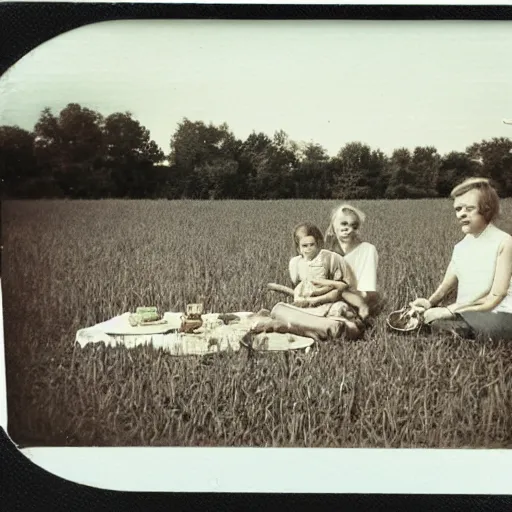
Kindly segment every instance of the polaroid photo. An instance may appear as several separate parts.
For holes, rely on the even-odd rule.
[[[29,52],[0,79],[0,149],[2,157],[2,271],[1,424],[27,459],[60,477],[95,487],[132,491],[506,494],[511,492],[512,452],[512,71],[512,21],[272,20],[112,20],[84,26],[51,39]]]

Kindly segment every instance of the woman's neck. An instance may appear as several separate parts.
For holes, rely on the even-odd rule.
[[[349,253],[350,252],[356,248],[357,246],[361,244],[361,240],[356,236],[355,236],[345,240],[339,239],[338,240],[341,248],[345,254]]]
[[[478,238],[483,232],[487,230],[491,223],[489,223],[485,224],[478,232],[472,234],[474,238]]]

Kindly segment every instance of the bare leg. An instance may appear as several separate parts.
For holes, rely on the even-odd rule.
[[[343,338],[350,339],[357,339],[361,333],[359,326],[354,322],[344,318],[335,319],[317,316],[310,313],[305,309],[300,309],[283,303],[279,303],[272,309],[271,316],[281,325],[287,324],[290,333],[308,337],[318,340],[337,339]]]
[[[255,316],[254,321],[250,328],[250,332],[257,334],[258,333],[270,332],[287,333],[308,337],[319,341],[323,340],[358,339],[362,334],[364,327],[355,322],[345,318],[336,319],[332,318],[321,317],[308,313],[307,309],[302,309],[283,303],[278,303],[273,309],[271,313],[271,317],[265,317]]]

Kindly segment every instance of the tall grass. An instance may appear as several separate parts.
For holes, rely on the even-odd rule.
[[[291,230],[297,222],[309,220],[325,230],[334,201],[224,201],[220,202],[111,200],[107,201],[15,201],[3,203],[3,281],[9,432],[20,445],[121,445],[419,447],[512,447],[512,343],[470,342],[419,333],[403,337],[385,330],[385,312],[401,307],[417,296],[429,295],[438,284],[449,261],[453,244],[461,238],[449,200],[387,201],[353,202],[368,214],[363,236],[377,246],[380,258],[379,284],[387,299],[386,309],[362,341],[321,345],[312,353],[265,353],[249,359],[244,351],[207,358],[178,358],[148,347],[133,349],[73,346],[76,331],[142,305],[155,305],[162,311],[182,311],[187,302],[203,301],[207,311],[224,312],[270,308],[280,298],[264,290],[269,281],[287,283],[287,264],[292,251]],[[511,232],[512,201],[505,201],[502,227]]]

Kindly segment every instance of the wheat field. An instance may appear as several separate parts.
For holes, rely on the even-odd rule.
[[[454,244],[462,237],[448,199],[433,200],[353,201],[369,215],[361,235],[379,250],[379,285],[386,298],[385,309],[361,341],[322,344],[312,353],[261,353],[249,358],[245,350],[208,357],[174,357],[146,346],[135,349],[95,347],[78,348],[73,344],[76,331],[142,305],[156,305],[160,311],[182,311],[187,302],[204,301],[206,311],[219,312],[269,310],[280,297],[264,290],[266,282],[288,283],[287,264],[292,253],[291,230],[298,221],[314,221],[324,231],[336,202],[307,200],[273,201],[9,201],[2,203],[2,278],[8,399],[9,433],[20,446],[141,446],[454,447],[512,447],[512,343],[468,341],[419,333],[398,336],[385,328],[385,314],[419,296],[429,295],[441,280]],[[512,200],[504,200],[501,227],[512,233]]]

